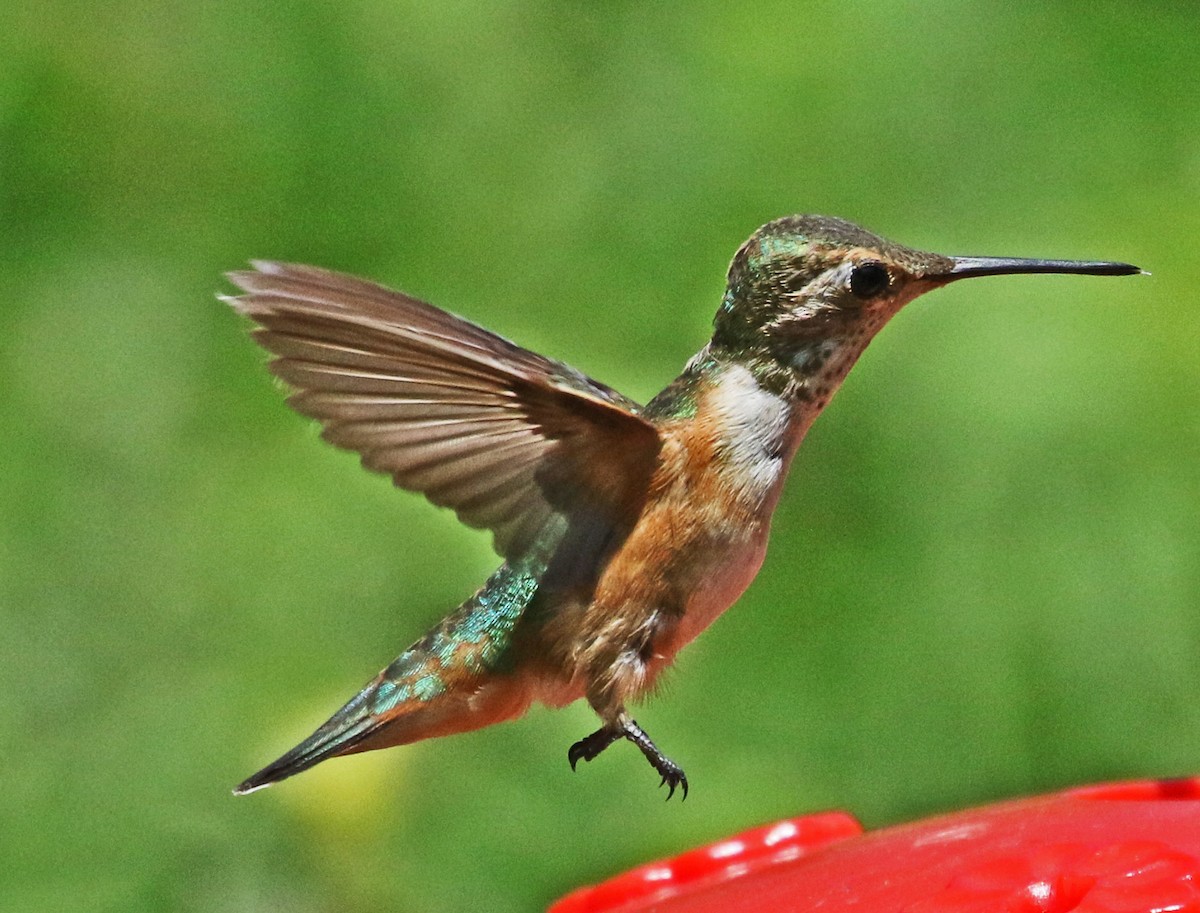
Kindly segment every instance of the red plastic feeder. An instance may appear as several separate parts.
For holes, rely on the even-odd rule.
[[[1083,787],[1041,797],[1007,802],[865,834],[852,816],[836,812],[797,818],[761,827],[670,859],[647,864],[603,883],[573,892],[552,906],[549,913],[761,913],[797,913],[863,910],[907,913],[1200,913],[1200,778],[1132,782]]]

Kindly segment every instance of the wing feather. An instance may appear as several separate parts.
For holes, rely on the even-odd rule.
[[[366,467],[391,475],[399,487],[424,493],[433,503],[452,508],[466,524],[492,530],[497,550],[506,557],[526,549],[552,514],[577,515],[612,526],[611,534],[631,525],[642,504],[660,445],[658,433],[634,402],[563,364],[530,352],[478,326],[418,300],[370,282],[309,266],[255,261],[255,270],[229,274],[246,294],[226,300],[258,324],[254,338],[274,355],[272,370],[295,390],[288,402],[300,412],[321,422],[326,440],[359,453]]]

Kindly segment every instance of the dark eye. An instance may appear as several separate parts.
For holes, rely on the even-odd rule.
[[[850,276],[850,290],[857,298],[865,300],[878,296],[888,288],[890,279],[889,275],[885,267],[877,262],[865,262],[854,267]]]

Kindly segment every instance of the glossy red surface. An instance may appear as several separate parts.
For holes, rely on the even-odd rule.
[[[1200,778],[1098,785],[984,807],[864,834],[852,817],[839,812],[814,815],[763,826],[671,859],[645,865],[601,884],[570,893],[551,908],[551,913],[741,913],[863,910],[914,913],[1167,913],[1200,913]]]

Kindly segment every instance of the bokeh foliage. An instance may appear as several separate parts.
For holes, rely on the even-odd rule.
[[[312,2],[42,2],[0,11],[0,650],[0,908],[16,910],[530,910],[577,884],[770,818],[842,806],[874,826],[941,809],[1103,778],[1182,774],[1200,769],[1200,334],[1194,288],[1200,257],[1200,11],[1190,3],[772,2],[741,4]],[[331,763],[271,791],[235,801],[228,788],[301,737],[494,566],[485,537],[361,470],[285,408],[241,322],[211,298],[223,272],[254,256],[310,261],[367,275],[419,294],[647,399],[703,341],[730,253],[763,220],[798,210],[844,215],[905,243],[958,253],[1120,258],[1147,266],[1151,279],[1032,277],[967,283],[920,301],[881,336],[801,450],[762,576],[734,611],[692,647],[641,721],[690,773],[692,797],[664,805],[640,756],[626,745],[572,776],[564,752],[594,721],[582,706],[468,736]]]

